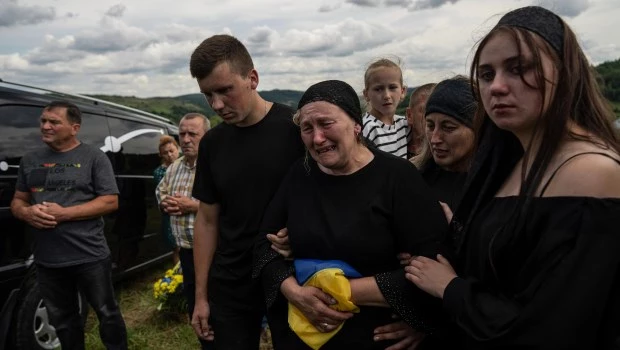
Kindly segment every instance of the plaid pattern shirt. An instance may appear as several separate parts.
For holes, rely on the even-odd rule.
[[[196,169],[196,164],[190,165],[186,162],[184,157],[180,157],[168,167],[165,175],[156,188],[156,196],[159,205],[167,195],[172,195],[176,194],[189,197],[196,201],[196,199],[191,197]],[[173,235],[175,238],[178,246],[182,248],[189,249],[193,249],[193,236],[195,213],[178,216],[174,215],[170,215],[170,223]]]

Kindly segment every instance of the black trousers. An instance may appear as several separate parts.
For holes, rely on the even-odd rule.
[[[243,310],[227,306],[226,303],[221,303],[220,300],[215,300],[209,299],[210,312],[209,323],[212,327],[214,332],[214,342],[208,342],[201,340],[202,349],[209,350],[255,350],[259,349],[260,339],[260,335],[262,328],[262,320],[264,316],[264,310],[261,304],[254,308],[247,308]],[[188,303],[188,312],[191,317],[195,303],[195,284],[193,254],[193,250],[180,248],[180,260],[183,271],[184,287]]]
[[[63,349],[74,350],[80,350],[85,349],[83,323],[79,312],[78,291],[82,293],[97,315],[99,322],[99,331],[102,342],[108,349],[127,349],[127,338],[125,324],[118,305],[115,299],[111,276],[111,265],[110,258],[78,265],[59,268],[50,268],[37,265],[37,277],[40,291],[48,313],[51,323],[54,327]]]
[[[193,249],[180,248],[179,256],[183,277],[183,291],[186,297],[187,303],[187,311],[189,315],[189,320],[191,321],[195,304],[195,273],[193,257]],[[199,338],[198,337],[202,350],[210,350],[214,349],[213,342],[209,342]]]

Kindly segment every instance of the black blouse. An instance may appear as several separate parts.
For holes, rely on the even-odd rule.
[[[459,276],[447,286],[444,296],[444,306],[466,335],[467,348],[603,349],[616,349],[620,347],[620,233],[615,220],[620,216],[620,199],[601,199],[586,197],[552,197],[534,198],[529,211],[518,218],[516,212],[518,197],[492,198],[473,219],[469,233],[465,239],[460,261],[456,261]],[[523,226],[514,226],[513,222],[522,222]]]
[[[437,300],[422,292],[404,278],[404,270],[396,258],[397,253],[403,252],[434,257],[439,251],[439,244],[447,229],[447,222],[438,202],[411,163],[377,150],[372,150],[374,158],[369,164],[351,175],[333,176],[323,173],[314,161],[310,160],[306,168],[301,160],[293,166],[267,210],[262,225],[260,239],[256,244],[255,265],[255,276],[261,276],[269,308],[281,297],[279,290],[281,282],[293,273],[291,263],[274,253],[265,237],[265,233],[273,233],[284,227],[288,228],[291,248],[296,258],[337,259],[348,263],[364,276],[375,276],[378,286],[391,308],[361,307],[361,312],[346,322],[340,332],[326,344],[325,348],[344,348],[369,349],[385,345],[372,342],[373,328],[393,322],[390,314],[395,313],[415,328],[429,332],[433,330],[425,310],[437,311],[440,306]],[[285,322],[287,317],[284,311],[275,317]]]
[[[440,201],[446,203],[452,209],[456,208],[460,200],[467,176],[467,172],[454,172],[443,169],[436,164],[431,157],[428,162],[421,170],[422,177],[435,193]]]

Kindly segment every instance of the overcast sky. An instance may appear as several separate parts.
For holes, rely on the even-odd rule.
[[[474,44],[509,10],[533,4],[542,5],[560,14],[574,29],[586,53],[593,64],[620,58],[620,0],[272,0],[0,0],[0,79],[74,93],[133,95],[141,97],[172,96],[199,92],[189,73],[188,64],[190,53],[202,40],[214,34],[227,33],[236,36],[248,47],[260,76],[259,90],[284,89],[304,90],[313,83],[326,79],[343,79],[361,93],[365,67],[374,59],[381,57],[400,58],[406,85],[413,86],[442,79],[458,73],[466,73]]]

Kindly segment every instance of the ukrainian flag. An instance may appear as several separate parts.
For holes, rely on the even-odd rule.
[[[296,259],[294,262],[297,282],[301,285],[315,287],[332,296],[337,302],[336,304],[329,306],[338,311],[355,312],[359,312],[359,308],[351,302],[351,291],[349,278],[357,278],[362,277],[355,269],[343,261],[334,260]],[[312,325],[299,309],[289,302],[288,313],[288,320],[290,328],[309,346],[315,350],[319,349],[337,333],[342,328],[342,324],[332,331],[328,332],[321,332]]]

